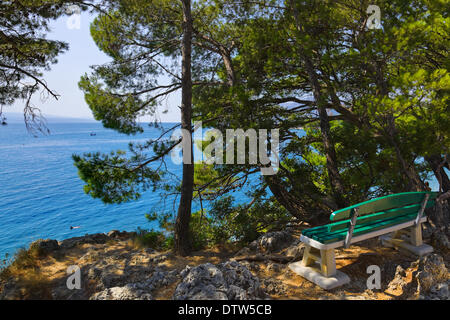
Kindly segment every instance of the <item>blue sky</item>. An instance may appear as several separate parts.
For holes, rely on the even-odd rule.
[[[83,74],[90,73],[90,66],[104,63],[110,61],[109,57],[98,49],[90,36],[89,27],[95,16],[84,11],[80,18],[81,22],[79,30],[75,28],[71,29],[67,26],[69,17],[62,17],[51,24],[51,32],[47,35],[47,39],[60,40],[69,44],[69,50],[58,57],[58,63],[52,66],[51,71],[44,72],[44,78],[50,88],[55,91],[60,95],[59,99],[49,98],[45,101],[41,101],[39,93],[35,95],[32,101],[34,105],[40,108],[44,115],[51,116],[89,119],[93,119],[91,111],[84,100],[83,94],[78,87],[78,82]],[[178,106],[180,104],[180,93],[176,92],[169,97],[160,109],[158,113],[158,118],[164,122],[180,122],[180,114]],[[8,112],[22,112],[24,101],[17,101],[13,106],[4,109],[6,117]],[[166,114],[161,113],[165,109],[169,109]]]

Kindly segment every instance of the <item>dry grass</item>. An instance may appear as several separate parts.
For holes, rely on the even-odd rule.
[[[51,298],[51,281],[46,275],[41,272],[41,266],[43,255],[36,247],[30,245],[29,249],[22,248],[17,251],[11,264],[0,271],[0,281],[3,282],[11,278],[15,279],[21,288],[21,291],[16,293],[18,297],[26,299],[47,299]]]

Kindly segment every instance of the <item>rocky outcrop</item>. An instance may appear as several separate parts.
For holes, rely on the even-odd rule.
[[[229,261],[218,265],[214,265],[210,263],[203,264],[196,267],[186,267],[181,273],[182,280],[178,285],[173,296],[174,300],[239,300],[260,299],[266,296],[260,285],[259,279],[253,275],[246,267],[235,261]]]
[[[90,300],[152,300],[152,297],[150,293],[144,290],[142,290],[138,284],[128,284],[122,287],[117,287],[109,288],[97,293],[90,297]]]
[[[75,237],[60,241],[59,244],[61,248],[65,249],[69,249],[79,245],[86,244],[103,244],[110,239],[106,234],[102,233],[99,233],[95,234],[87,235],[79,237]]]
[[[303,256],[304,251],[305,249],[305,245],[298,239],[297,239],[288,247],[283,251],[284,254],[292,259],[292,261],[296,261],[300,260]]]
[[[431,299],[448,300],[450,297],[448,294],[448,287],[450,276],[443,259],[439,254],[430,254],[415,262],[418,266],[416,271],[413,274],[413,286],[417,289],[416,293],[420,299]]]
[[[181,272],[182,282],[177,287],[174,294],[173,299],[178,300],[201,300],[205,299],[212,300],[227,300],[227,290],[228,288],[222,273],[217,267],[210,263],[206,263],[193,268],[187,267]]]
[[[34,249],[38,250],[39,254],[44,255],[50,254],[61,249],[71,249],[79,245],[86,244],[105,244],[109,240],[114,239],[118,239],[123,240],[132,237],[137,233],[133,232],[121,231],[116,230],[112,230],[106,234],[102,233],[92,234],[86,234],[85,236],[75,237],[59,241],[52,239],[40,239],[35,241],[30,244],[30,249]]]
[[[405,270],[402,266],[398,265],[396,269],[395,274],[393,280],[388,283],[387,290],[390,291],[395,291],[399,290],[404,291],[408,284],[407,280],[406,282],[407,275]]]
[[[95,291],[103,290],[114,287],[122,287],[129,283],[136,283],[142,286],[145,290],[150,291],[157,289],[163,286],[168,286],[179,278],[179,272],[176,270],[167,271],[165,266],[159,266],[158,262],[163,261],[167,258],[165,254],[157,255],[151,259],[141,252],[137,251],[130,251],[120,255],[114,254],[107,255],[107,258],[97,258],[100,254],[93,252],[88,255],[94,257],[93,262],[86,265],[84,273],[88,283],[95,284]],[[83,256],[82,259],[90,260],[90,258]],[[134,264],[130,264],[131,260]]]
[[[31,242],[30,248],[33,248],[38,250],[39,254],[45,255],[50,253],[56,250],[60,249],[60,247],[57,240],[47,239],[43,240],[38,240],[32,243]]]
[[[0,291],[0,300],[12,300],[17,299],[17,292],[19,288],[18,287],[17,282],[12,279],[10,279],[7,281],[1,286]]]
[[[438,283],[432,286],[429,292],[425,295],[423,295],[419,296],[419,299],[429,300],[450,300],[450,293],[449,291],[450,281],[448,280],[445,282]]]
[[[150,299],[162,288],[167,288],[181,280],[173,295],[173,299],[230,299],[237,300],[265,298],[264,290],[261,288],[259,279],[253,275],[246,267],[235,261],[229,261],[218,265],[206,264],[191,268],[187,267],[182,271],[168,267],[167,260],[178,258],[171,253],[162,253],[149,248],[144,249],[129,247],[125,239],[132,234],[114,230],[106,234],[100,233],[58,241],[49,239],[36,241],[32,246],[47,254],[57,254],[61,259],[73,249],[77,248],[76,253],[81,253],[77,260],[69,262],[80,267],[81,275],[81,288],[76,290],[69,290],[66,283],[67,278],[65,269],[60,270],[59,274],[48,283],[48,291],[45,298],[60,300],[71,299],[77,300],[82,299],[105,300]],[[21,298],[20,294],[22,283],[18,283],[15,278],[1,284],[1,298],[6,299]],[[273,244],[282,238],[275,235],[276,240]],[[266,239],[266,243],[272,243],[270,239]],[[114,243],[109,244],[112,239]]]
[[[430,241],[434,248],[438,248],[442,251],[446,251],[448,253],[450,250],[450,243],[448,235],[447,235],[443,232],[436,232],[432,234]]]
[[[270,232],[263,235],[236,253],[233,259],[246,265],[250,270],[255,271],[255,268],[246,264],[246,262],[263,262],[267,264],[269,271],[279,272],[287,263],[289,263],[300,260],[302,258],[305,247],[298,237],[294,237],[292,228],[288,228],[282,231]]]
[[[417,260],[411,264],[410,269],[413,269],[412,276],[412,281],[407,281],[407,273],[401,266],[397,266],[396,272],[394,278],[388,285],[388,290],[394,291],[397,290],[401,290],[402,294],[400,298],[405,299],[443,300],[447,300],[450,299],[449,291],[450,275],[443,259],[439,254],[431,254]]]
[[[165,271],[157,267],[151,276],[147,279],[137,284],[139,287],[146,290],[151,292],[158,289],[169,286],[170,285],[180,278],[180,276],[177,270]]]
[[[270,252],[274,252],[279,251],[293,244],[294,238],[290,229],[285,229],[287,230],[271,232],[266,233],[256,240],[252,242],[249,246],[250,250],[255,251]]]
[[[136,235],[136,232],[131,232],[115,230],[112,230],[106,234],[109,238],[114,239],[126,239],[132,237]]]
[[[277,295],[281,296],[286,294],[287,290],[287,287],[282,282],[274,280],[275,279],[263,279],[262,284],[266,293],[272,295]]]

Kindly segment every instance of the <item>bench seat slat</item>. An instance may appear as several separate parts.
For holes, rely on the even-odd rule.
[[[363,234],[371,232],[379,229],[398,224],[411,220],[415,220],[416,214],[407,214],[405,215],[398,216],[388,219],[379,219],[366,224],[362,224],[355,226],[353,233],[354,236]],[[302,234],[308,237],[324,244],[334,242],[345,239],[348,230],[344,229],[333,232],[330,232],[311,234],[307,232]],[[327,226],[322,226],[325,227],[327,230]]]

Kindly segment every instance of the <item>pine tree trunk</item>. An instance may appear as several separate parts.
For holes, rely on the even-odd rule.
[[[329,217],[329,213],[325,215],[318,215],[317,210],[311,211],[310,205],[305,200],[309,198],[323,205],[322,207],[324,212],[328,211],[327,209],[334,211],[338,209],[339,207],[333,198],[313,193],[306,194],[304,190],[296,190],[296,192],[292,192],[292,190],[287,190],[280,178],[279,174],[271,176],[266,176],[265,180],[271,192],[276,199],[290,214],[298,219],[315,225],[324,223]]]
[[[425,158],[430,165],[439,183],[442,193],[438,198],[434,207],[427,210],[427,215],[433,224],[431,225],[433,244],[438,247],[449,249],[450,243],[448,236],[450,217],[450,211],[449,204],[446,203],[450,197],[450,181],[444,168],[446,166],[446,162],[438,153]]]
[[[266,180],[268,184],[269,188],[274,196],[281,205],[287,210],[288,210],[291,215],[303,221],[307,221],[309,217],[307,213],[303,207],[299,204],[296,197],[283,187],[279,178],[275,175],[273,176],[267,176]]]
[[[192,30],[191,4],[191,0],[182,0],[183,8],[183,32],[182,55],[182,92],[181,115],[181,125],[185,132],[189,132],[189,144],[191,159],[190,163],[183,163],[183,170],[180,202],[176,221],[174,238],[175,252],[180,255],[184,256],[189,254],[191,250],[189,229],[189,225],[191,216],[191,207],[193,192],[194,168],[193,160],[192,135],[191,119],[192,115],[192,90],[191,67]],[[189,150],[183,150],[184,153]]]
[[[438,154],[435,154],[425,158],[428,163],[429,163],[439,183],[443,193],[445,193],[450,190],[450,180],[444,168],[446,163],[442,157],[442,156]]]

